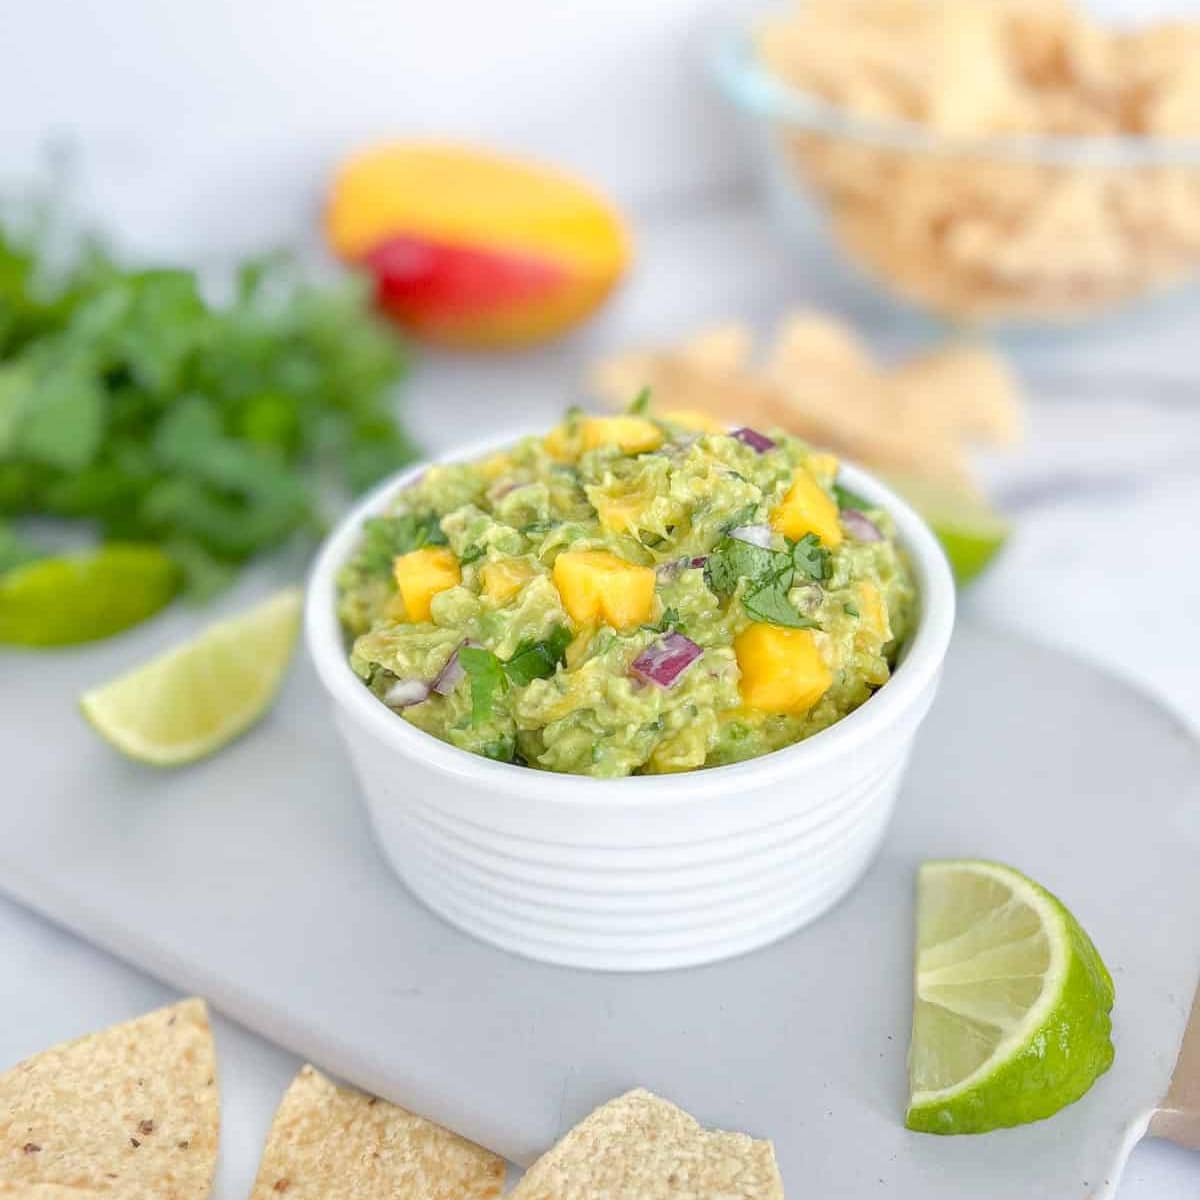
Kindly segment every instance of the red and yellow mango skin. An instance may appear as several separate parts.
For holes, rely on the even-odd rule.
[[[578,324],[605,299],[625,271],[629,257],[629,241],[619,217],[596,193],[569,177],[549,169],[470,148],[438,143],[394,143],[361,153],[346,164],[335,181],[325,220],[331,247],[343,260],[366,267],[375,279],[379,306],[416,337],[442,344],[470,348],[518,347],[546,340]]]

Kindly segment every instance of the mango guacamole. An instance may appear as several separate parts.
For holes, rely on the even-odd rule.
[[[351,640],[351,667],[380,700],[418,728],[469,752],[534,768],[602,777],[687,770],[750,759],[809,737],[861,706],[887,679],[916,615],[913,579],[888,514],[838,487],[838,460],[779,433],[724,429],[687,413],[664,419],[636,414],[606,418],[573,413],[544,439],[531,437],[482,461],[434,466],[396,496],[387,515],[367,519],[358,548],[339,576],[339,616]]]

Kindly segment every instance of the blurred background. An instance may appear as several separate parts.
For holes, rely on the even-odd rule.
[[[0,82],[0,172],[11,194],[54,164],[57,195],[76,221],[97,228],[125,261],[220,267],[279,246],[298,250],[321,271],[337,269],[320,221],[336,172],[352,152],[390,138],[438,137],[533,157],[573,173],[608,197],[631,234],[634,251],[607,303],[566,335],[518,353],[460,353],[417,347],[401,398],[415,442],[434,452],[454,444],[461,431],[543,423],[584,392],[580,384],[597,358],[638,346],[674,344],[714,322],[739,321],[764,340],[794,310],[815,309],[844,318],[883,364],[939,343],[943,330],[875,276],[865,288],[853,255],[810,212],[822,179],[787,161],[786,137],[805,128],[774,123],[769,101],[731,80],[759,8],[695,0],[571,5],[521,0],[498,7],[468,0],[425,6],[345,2],[160,5],[134,0],[98,7],[49,1],[8,7],[2,21],[13,55]],[[1103,315],[1058,329],[1052,319],[1002,320],[995,340],[1027,398],[1027,436],[1019,448],[977,460],[990,500],[1017,521],[1007,551],[971,594],[974,609],[1101,658],[1167,697],[1188,721],[1200,707],[1200,674],[1175,649],[1200,619],[1200,579],[1178,551],[1177,515],[1196,506],[1200,431],[1192,344],[1198,311],[1187,295],[1143,303],[1156,282],[1115,271],[1115,317]],[[1200,5],[1142,0],[1096,0],[1086,9],[1100,19],[1144,24],[1160,17],[1200,20]],[[1114,580],[1112,547],[1134,545],[1175,597],[1169,614],[1148,592]],[[1048,230],[1051,245],[1108,245],[1085,199]],[[1164,274],[1189,276],[1197,249],[1187,195],[1184,231],[1166,246]],[[767,177],[789,171],[781,206],[794,217],[772,222],[761,202],[764,153]],[[1150,261],[1141,231],[1125,247],[1133,262]],[[867,220],[887,224],[887,207]]]
[[[1200,508],[1200,287],[1200,3],[1097,0],[1069,19],[1048,2],[1025,50],[944,6],[935,29],[906,25],[903,0],[866,6],[865,25],[826,14],[806,28],[795,6],[770,9],[702,0],[385,4],[367,0],[116,0],[104,5],[8,3],[0,19],[9,58],[0,77],[0,191],[25,231],[29,195],[52,200],[54,236],[19,243],[54,267],[72,230],[97,230],[121,271],[153,264],[192,268],[218,304],[238,263],[277,249],[292,251],[322,288],[357,270],[404,347],[378,375],[403,434],[352,489],[415,452],[443,453],[468,437],[551,423],[567,404],[612,405],[650,381],[664,402],[736,421],[786,424],[904,482],[943,535],[964,580],[964,613],[1073,649],[1139,683],[1200,730],[1200,570],[1193,516]],[[65,516],[112,536],[130,532],[91,494],[64,499],[63,479],[96,465],[57,432],[14,436],[16,403],[0,386],[0,504],[26,559],[45,554],[41,518]],[[168,520],[158,492],[136,536],[160,543],[192,573],[199,554],[228,565],[272,549],[308,519],[303,502],[252,546],[227,547]],[[1200,1168],[1181,1151],[1139,1150],[1123,1197],[1194,1195]],[[19,360],[66,319],[40,310],[23,331],[7,320],[0,368]],[[287,442],[229,424],[246,406],[235,378],[219,434],[275,452]],[[1107,22],[1142,27],[1164,17],[1187,25],[1120,46],[1095,33]],[[944,73],[907,78],[892,51],[912,45]],[[466,146],[432,169],[411,146],[421,137]],[[369,320],[370,297],[309,337]],[[1017,62],[1028,74],[1014,99],[996,72]],[[6,304],[37,291],[6,266]],[[242,504],[238,484],[204,479],[223,503]],[[364,409],[351,415],[353,447],[373,437]],[[150,394],[133,352],[122,368]],[[567,174],[525,174],[527,158]],[[331,379],[355,366],[351,355],[328,366]],[[101,385],[113,388],[113,359],[104,357]],[[765,35],[762,12],[785,13]]]

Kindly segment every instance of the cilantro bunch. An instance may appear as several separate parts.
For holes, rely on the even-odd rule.
[[[322,288],[303,283],[283,260],[253,262],[239,269],[228,301],[212,304],[189,270],[124,270],[92,247],[50,281],[41,252],[0,231],[0,551],[0,563],[28,556],[29,548],[15,538],[4,518],[35,515],[85,522],[105,539],[157,543],[174,558],[194,593],[219,587],[237,565],[321,524],[321,498],[331,489],[358,492],[414,456],[412,445],[392,414],[391,388],[405,373],[405,355],[391,331],[371,313],[367,291],[359,280]]]

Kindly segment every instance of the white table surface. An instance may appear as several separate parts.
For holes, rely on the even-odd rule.
[[[1195,514],[1200,511],[1200,406],[1195,390],[1193,322],[1028,349],[1019,357],[1035,395],[1030,446],[1015,456],[987,464],[998,494],[1019,520],[1017,535],[1001,562],[966,598],[974,613],[1102,662],[1155,693],[1200,731],[1200,556],[1196,556]],[[737,313],[767,325],[792,303],[811,301],[818,292],[777,248],[744,205],[697,213],[647,215],[641,230],[641,269],[613,306],[585,332],[545,352],[500,360],[428,358],[406,390],[413,424],[432,450],[512,424],[548,419],[561,406],[583,362],[600,347],[621,345],[633,330],[645,337],[683,332],[697,322]],[[169,990],[6,901],[0,901],[0,1065],[171,1000]],[[277,1098],[298,1065],[293,1057],[217,1017],[225,1115],[217,1200],[235,1200],[247,1193]],[[1200,1156],[1149,1141],[1136,1149],[1120,1193],[1122,1200],[1184,1200],[1200,1192]],[[894,327],[875,326],[875,341],[886,351],[906,340]],[[20,797],[19,780],[6,780],[3,791]]]

